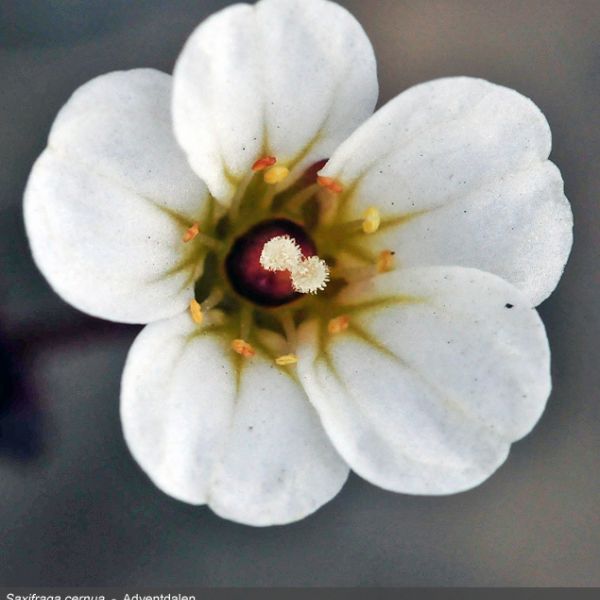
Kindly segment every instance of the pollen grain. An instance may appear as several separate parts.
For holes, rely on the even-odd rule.
[[[199,233],[199,223],[195,223],[187,229],[184,234],[181,240],[185,243],[187,243],[194,239]]]
[[[394,267],[394,260],[395,252],[390,250],[384,250],[379,253],[377,260],[377,273],[383,273],[391,271]]]
[[[192,319],[198,325],[202,324],[204,317],[201,306],[195,299],[191,299],[189,304],[189,308]]]
[[[332,335],[340,333],[348,329],[350,322],[350,318],[346,315],[341,315],[330,320],[327,327],[328,333]]]
[[[252,166],[252,171],[257,172],[265,169],[274,165],[277,161],[276,157],[272,156],[266,156],[256,160]]]
[[[379,229],[381,221],[380,211],[375,207],[370,207],[366,209],[363,218],[362,229],[364,233],[369,234],[375,233]]]
[[[242,339],[234,339],[231,343],[231,347],[233,351],[237,353],[246,358],[250,358],[254,356],[256,352],[252,345]]]
[[[275,184],[279,183],[288,177],[289,173],[289,169],[283,166],[274,166],[265,171],[264,178],[265,183],[270,184]]]
[[[298,362],[298,357],[294,354],[286,354],[275,358],[275,363],[280,366],[285,366],[295,364]]]
[[[327,189],[331,192],[335,194],[339,194],[343,191],[343,187],[341,183],[330,177],[324,176],[318,176],[317,181],[318,185]]]

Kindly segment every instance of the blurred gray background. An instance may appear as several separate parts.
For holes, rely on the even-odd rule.
[[[380,104],[415,83],[441,76],[466,74],[511,86],[533,99],[547,116],[555,138],[552,157],[562,171],[575,216],[575,246],[557,292],[540,307],[553,350],[554,389],[545,414],[531,435],[514,446],[508,461],[495,476],[475,490],[449,497],[414,497],[384,492],[353,475],[339,496],[313,516],[291,526],[256,529],[221,520],[205,508],[194,508],[171,499],[155,489],[133,462],[122,439],[118,413],[119,382],[124,359],[138,328],[91,319],[68,306],[53,294],[32,263],[24,234],[21,211],[22,193],[30,167],[42,148],[56,112],[78,86],[102,72],[145,66],[170,71],[183,42],[200,20],[229,2],[194,0],[0,0],[0,579],[1,585],[69,585],[136,584],[305,586],[310,585],[600,585],[600,376],[598,332],[600,209],[600,1],[417,1],[381,0],[340,2],[358,17],[373,42],[379,62]]]

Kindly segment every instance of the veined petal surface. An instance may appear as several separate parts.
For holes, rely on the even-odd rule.
[[[262,0],[255,5],[239,4],[229,7],[210,17],[196,29],[186,44],[175,66],[173,108],[176,136],[197,173],[208,185],[213,195],[225,204],[230,201],[238,184],[249,172],[254,161],[261,156],[272,155],[282,164],[291,168],[290,182],[309,165],[328,156],[374,109],[378,92],[375,59],[371,45],[358,22],[343,8],[326,0]]]
[[[347,478],[348,468],[333,448],[301,386],[294,376],[278,367],[262,348],[251,359],[243,358],[231,351],[229,337],[217,331],[197,329],[187,314],[149,325],[139,335],[129,353],[122,381],[121,416],[126,440],[134,457],[157,486],[171,496],[193,504],[207,504],[222,517],[252,525],[268,525],[288,523],[305,517],[335,496]]]
[[[398,492],[421,494],[448,494],[471,488],[490,476],[506,459],[511,443],[528,433],[541,415],[550,391],[549,350],[543,324],[526,296],[510,284],[491,274],[459,267],[426,267],[396,271],[347,287],[339,298],[339,311],[351,318],[348,330],[331,336],[316,319],[300,328],[299,373],[302,382],[338,452],[356,472],[374,484]]]
[[[378,233],[364,239],[364,245],[374,252],[383,249],[395,250],[401,266],[440,265],[460,265],[492,272],[520,287],[536,306],[551,293],[560,278],[572,244],[572,213],[564,192],[560,171],[547,160],[551,146],[550,130],[542,113],[530,100],[512,90],[478,79],[459,77],[438,80],[418,85],[401,94],[378,111],[335,152],[321,174],[340,180],[347,190],[341,209],[343,218],[358,219],[369,205],[378,207],[384,221]]]
[[[74,306],[93,315],[117,321],[143,323],[173,315],[183,310],[193,293],[193,271],[197,264],[190,255],[192,248],[182,245],[182,234],[193,221],[202,220],[209,207],[206,187],[191,170],[172,133],[170,111],[171,77],[149,68],[101,75],[78,89],[58,114],[50,133],[48,145],[33,167],[25,193],[25,223],[35,261],[57,293]]]

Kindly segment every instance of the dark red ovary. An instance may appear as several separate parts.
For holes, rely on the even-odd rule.
[[[304,257],[316,256],[317,250],[315,244],[302,227],[293,221],[286,219],[273,219],[258,223],[235,241],[226,259],[226,270],[232,286],[240,295],[262,306],[276,307],[290,302],[302,296],[293,289],[290,273],[286,271],[269,271],[263,268],[260,263],[260,258],[265,243],[278,236],[289,236],[298,244]]]

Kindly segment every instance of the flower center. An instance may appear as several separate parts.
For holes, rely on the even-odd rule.
[[[232,352],[250,360],[259,350],[271,355],[278,366],[287,368],[297,363],[297,327],[306,319],[313,315],[326,320],[328,335],[341,334],[350,327],[350,316],[340,313],[334,299],[340,290],[349,283],[369,278],[394,269],[394,250],[385,249],[373,254],[368,250],[362,252],[355,249],[356,238],[376,233],[382,224],[380,211],[372,205],[358,218],[346,220],[339,206],[347,200],[342,183],[335,179],[318,175],[326,160],[316,162],[286,188],[279,185],[290,175],[290,169],[269,155],[256,160],[252,167],[252,174],[242,181],[227,211],[215,209],[206,223],[189,223],[182,235],[182,243],[191,245],[186,264],[204,255],[204,261],[198,264],[194,295],[189,304],[190,317],[199,327],[225,328]],[[286,306],[308,294],[320,294],[313,301]],[[256,332],[268,329],[279,336],[268,340]],[[231,286],[222,287],[220,279],[224,273]],[[314,240],[318,241],[323,257],[317,256],[317,246]],[[239,302],[231,292],[249,302]]]
[[[258,305],[269,307],[276,307],[292,302],[302,295],[294,284],[291,271],[286,269],[278,270],[265,268],[261,259],[265,245],[276,238],[284,238],[290,240],[299,248],[303,259],[318,255],[316,245],[303,227],[288,219],[279,218],[261,221],[235,240],[225,260],[225,268],[231,284],[237,293]]]

